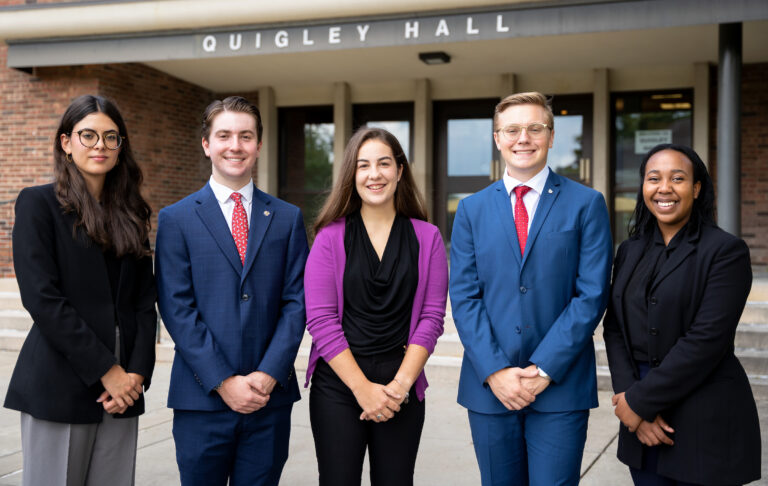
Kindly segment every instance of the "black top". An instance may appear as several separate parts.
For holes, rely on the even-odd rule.
[[[418,255],[419,245],[412,225],[407,217],[398,215],[394,220],[381,262],[370,240],[359,212],[346,216],[345,241],[346,265],[343,279],[344,307],[342,327],[353,354],[363,356],[385,353],[407,345],[413,301],[418,281]]]
[[[660,271],[672,255],[687,232],[688,224],[680,229],[670,241],[666,246],[660,231],[656,226],[653,237],[649,241],[641,258],[634,269],[624,292],[625,305],[624,309],[632,355],[636,361],[649,362],[649,333],[658,333],[657,324],[648,321],[648,309],[651,287]]]

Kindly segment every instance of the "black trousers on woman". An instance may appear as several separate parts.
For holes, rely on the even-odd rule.
[[[359,419],[362,412],[353,394],[324,360],[319,359],[313,375],[309,401],[310,418],[318,463],[320,486],[357,486],[361,484],[362,470],[366,448],[369,453],[371,486],[412,486],[416,458],[425,416],[425,403],[417,399],[413,387],[410,391],[410,399],[392,419],[379,423]],[[404,357],[402,349],[396,352],[366,357],[356,357],[357,363],[370,381],[386,385],[393,379]]]

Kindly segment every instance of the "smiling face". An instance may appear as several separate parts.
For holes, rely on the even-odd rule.
[[[223,111],[214,118],[211,124],[210,135],[202,140],[202,144],[205,154],[212,160],[212,175],[217,182],[236,191],[246,185],[251,178],[252,169],[259,155],[261,144],[257,139],[256,122],[254,116],[248,113]]]
[[[107,173],[114,168],[118,161],[118,157],[121,149],[112,150],[107,148],[104,143],[104,134],[108,132],[119,132],[118,127],[110,117],[101,112],[95,112],[86,116],[75,124],[70,135],[62,134],[60,140],[63,151],[71,156],[72,160],[85,180],[90,190],[96,188],[99,193],[104,183]],[[91,148],[84,146],[78,132],[86,129],[94,131],[98,135],[99,141]],[[87,131],[82,138],[87,141]]]
[[[402,167],[398,167],[390,146],[377,139],[371,139],[362,144],[358,152],[356,164],[355,183],[356,189],[362,201],[363,210],[384,208],[394,210],[394,197],[398,182],[402,173]]]
[[[649,211],[655,216],[659,227],[667,243],[689,220],[692,212],[694,200],[698,197],[701,186],[701,182],[695,182],[693,175],[694,170],[692,162],[683,154],[675,150],[663,150],[653,155],[648,161],[646,165],[642,189],[644,202]]]
[[[554,131],[548,128],[539,137],[532,137],[527,130],[522,130],[517,140],[508,140],[498,130],[510,125],[527,126],[534,123],[547,124],[547,113],[544,107],[532,104],[511,105],[498,115],[494,139],[501,156],[505,162],[508,174],[519,181],[525,182],[534,176],[546,166],[548,150],[553,145]]]

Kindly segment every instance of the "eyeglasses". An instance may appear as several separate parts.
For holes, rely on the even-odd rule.
[[[101,138],[104,141],[104,145],[107,149],[114,150],[118,149],[122,144],[124,137],[120,135],[117,131],[112,130],[104,132],[100,137],[98,133],[91,129],[82,129],[76,132],[82,145],[88,148],[92,148],[96,146]]]
[[[547,124],[537,123],[533,123],[526,126],[516,125],[509,125],[498,130],[497,130],[507,141],[514,142],[520,137],[523,131],[526,131],[529,137],[534,138],[542,138],[546,133],[546,129],[550,128]]]

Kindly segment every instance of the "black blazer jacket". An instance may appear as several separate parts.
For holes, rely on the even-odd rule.
[[[14,264],[23,305],[32,316],[34,323],[21,350],[6,394],[5,407],[25,412],[39,419],[68,423],[96,423],[102,420],[103,406],[95,401],[104,389],[99,379],[115,364],[116,320],[120,330],[120,363],[126,370],[143,375],[145,389],[149,387],[155,360],[156,315],[155,306],[156,294],[151,257],[135,258],[128,256],[122,259],[115,307],[103,252],[80,228],[73,237],[74,214],[65,214],[56,198],[53,184],[24,188],[17,197],[13,241]],[[121,416],[136,416],[144,412],[143,396]]]
[[[615,261],[611,297],[604,323],[604,335],[614,392],[623,392],[632,411],[651,422],[659,413],[675,431],[673,446],[660,445],[657,474],[677,480],[706,485],[743,484],[760,478],[761,442],[756,406],[745,371],[734,354],[735,332],[751,287],[752,278],[749,251],[745,242],[713,225],[704,224],[697,230],[690,229],[651,285],[648,314],[649,362],[651,370],[641,381],[632,356],[624,314],[623,299],[625,288],[648,240],[644,236],[628,240],[620,246]],[[636,436],[621,424],[617,457],[624,463],[637,468],[641,467],[643,448]]]

